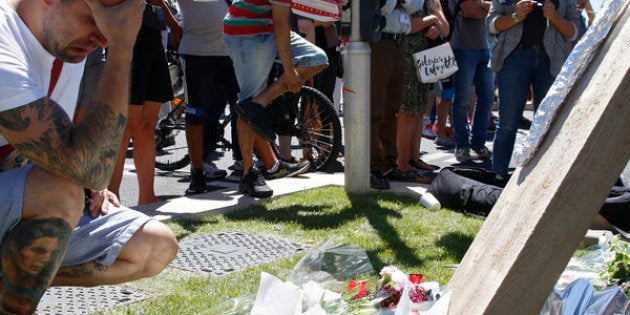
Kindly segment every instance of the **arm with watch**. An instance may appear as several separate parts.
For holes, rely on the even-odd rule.
[[[533,0],[520,0],[513,6],[513,10],[504,13],[494,19],[494,23],[490,28],[491,32],[496,34],[511,28],[521,23],[535,9],[541,9],[546,19],[567,39],[574,37],[576,32],[575,26],[556,12],[556,8],[552,1],[546,0],[544,4]],[[498,12],[490,12],[492,13],[496,14]],[[502,0],[498,2],[506,1],[507,0]]]

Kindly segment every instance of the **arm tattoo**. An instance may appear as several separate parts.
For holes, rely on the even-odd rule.
[[[2,263],[2,279],[0,283],[0,314],[30,314],[34,312],[40,299],[50,284],[64,256],[72,230],[71,226],[65,221],[59,218],[35,219],[21,221],[2,241],[1,245],[0,256]]]
[[[59,270],[57,275],[60,277],[75,278],[84,278],[96,276],[95,273],[102,272],[107,272],[108,266],[93,261],[81,264],[72,266],[62,267]]]
[[[7,134],[17,135],[20,141],[13,141],[13,145],[29,159],[53,173],[72,179],[83,187],[106,187],[116,160],[127,117],[119,113],[115,113],[109,104],[94,103],[90,115],[85,117],[84,123],[74,126],[64,110],[52,100],[47,98],[43,98],[24,106],[0,113],[0,125],[5,129]]]

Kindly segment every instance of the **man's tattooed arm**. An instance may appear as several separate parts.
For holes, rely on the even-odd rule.
[[[50,172],[70,178],[83,187],[107,186],[118,152],[125,124],[126,118],[122,115],[115,115],[111,108],[102,104],[93,104],[93,110],[97,112],[100,119],[96,119],[74,126],[67,115],[57,103],[47,97],[23,106],[0,113],[0,129],[4,135],[8,137],[12,135],[14,145],[19,152],[35,163]]]
[[[0,112],[0,133],[17,149],[25,156],[47,171],[70,179],[82,187],[100,189],[107,187],[115,164],[126,122],[129,90],[129,77],[132,51],[127,49],[112,49],[108,53],[103,72],[92,101],[80,122],[76,126],[63,108],[53,100],[45,97],[28,104],[5,111]]]

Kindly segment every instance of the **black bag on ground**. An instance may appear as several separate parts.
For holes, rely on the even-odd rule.
[[[476,215],[487,216],[499,197],[509,178],[502,180],[497,180],[494,172],[479,168],[469,167],[447,167],[442,169],[430,185],[428,189],[444,207]],[[626,232],[630,232],[630,188],[622,186],[613,186],[609,195],[599,213],[614,226]]]
[[[446,167],[441,170],[427,190],[436,197],[443,207],[478,215],[487,216],[487,215],[496,202],[509,178],[500,181],[496,179],[495,173],[484,169],[471,167]]]

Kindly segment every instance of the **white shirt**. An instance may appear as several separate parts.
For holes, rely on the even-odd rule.
[[[31,103],[46,96],[50,84],[52,64],[55,58],[41,45],[15,11],[4,1],[0,1],[0,112]],[[84,61],[76,64],[64,63],[59,79],[51,95],[52,99],[63,107],[71,120],[75,110],[81,78],[83,74],[84,66]],[[4,137],[0,136],[0,146],[8,143]]]
[[[386,25],[383,29],[383,32],[395,34],[408,34],[411,30],[411,19],[410,15],[422,9],[424,0],[407,0],[400,8],[396,6],[397,4],[397,0],[387,0],[385,4],[381,9],[381,13],[386,19]]]

